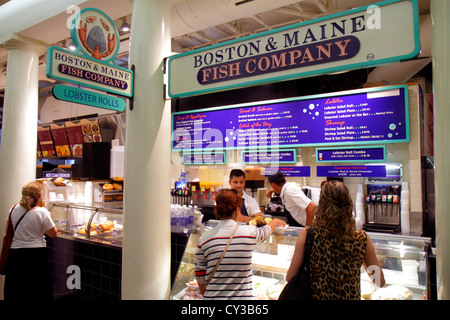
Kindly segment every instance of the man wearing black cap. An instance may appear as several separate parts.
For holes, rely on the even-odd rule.
[[[305,195],[298,184],[294,182],[287,182],[283,174],[279,171],[272,175],[268,176],[268,180],[272,188],[268,192],[268,196],[273,192],[280,195],[284,206],[287,211],[286,213],[287,223],[292,226],[302,226],[311,225],[314,217],[315,203]]]

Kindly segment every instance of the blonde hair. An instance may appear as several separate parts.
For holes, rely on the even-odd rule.
[[[326,233],[343,241],[354,239],[354,234],[356,230],[355,223],[352,213],[353,203],[348,188],[341,182],[334,179],[323,184],[321,191],[318,208],[316,213],[315,226],[323,229]]]
[[[20,205],[26,209],[28,210],[36,206],[39,201],[42,194],[42,185],[36,182],[31,182],[22,187],[22,197],[20,201]]]

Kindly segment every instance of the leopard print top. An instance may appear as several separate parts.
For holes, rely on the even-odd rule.
[[[310,271],[312,294],[314,300],[360,300],[360,273],[361,267],[367,246],[367,234],[363,231],[355,231],[355,241],[344,243],[340,243],[340,241],[326,234],[322,228],[314,228],[314,242],[312,246],[310,258]]]

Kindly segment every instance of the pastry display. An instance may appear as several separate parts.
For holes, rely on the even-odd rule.
[[[110,230],[114,227],[114,223],[111,221],[107,221],[100,223],[97,228],[97,231],[104,232],[106,232]]]
[[[113,230],[114,228],[114,222],[112,221],[106,221],[102,222],[97,225],[95,223],[91,223],[91,228],[90,235],[95,235],[99,233],[108,232]],[[88,226],[87,225],[78,228],[77,233],[82,234],[87,234],[87,232]]]
[[[122,190],[123,188],[122,184],[117,183],[113,183],[113,189],[116,190]]]
[[[58,186],[65,186],[67,185],[67,181],[60,177],[58,178],[56,178],[54,182],[55,185]]]
[[[114,188],[113,184],[109,183],[105,183],[103,186],[103,189],[106,190],[113,190]]]

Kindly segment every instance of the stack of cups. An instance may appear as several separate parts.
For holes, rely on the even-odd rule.
[[[88,204],[92,204],[93,202],[93,185],[91,181],[86,181],[85,186],[85,197],[84,195],[85,203]]]
[[[410,222],[409,201],[409,194],[408,183],[406,182],[402,182],[401,201],[401,211],[400,209],[401,215],[401,233],[405,235],[410,235]]]
[[[357,187],[355,210],[356,215],[355,224],[357,229],[360,230],[362,229],[365,222],[365,218],[364,197],[363,188],[362,184],[358,184]]]

